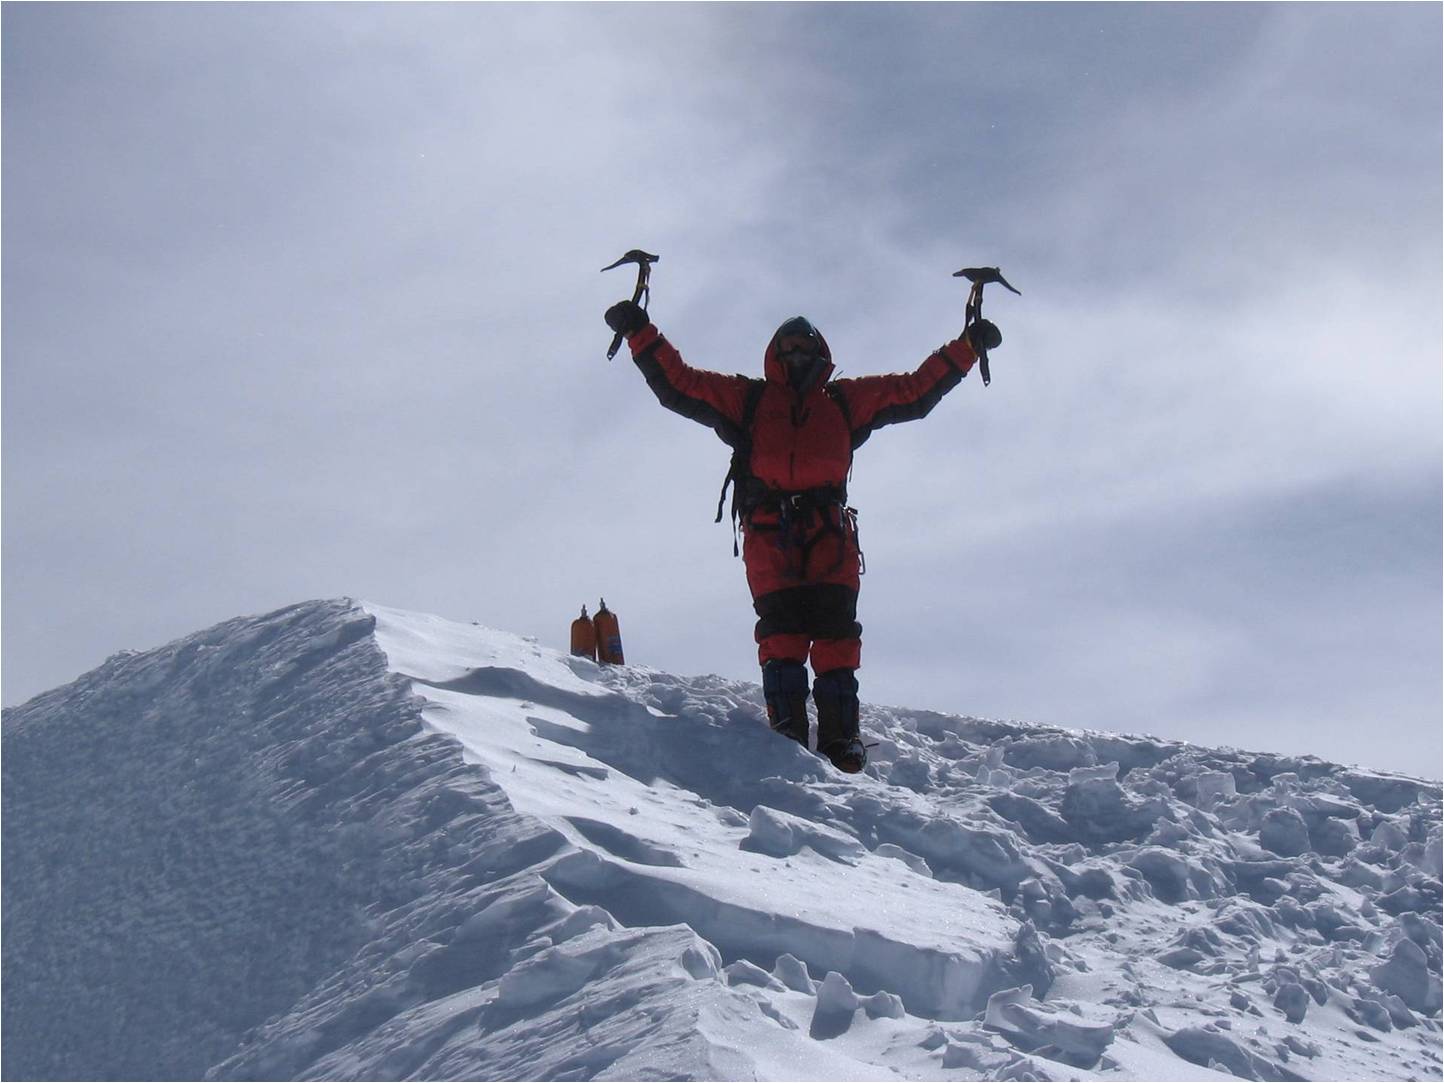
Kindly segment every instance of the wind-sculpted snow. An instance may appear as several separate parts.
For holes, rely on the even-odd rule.
[[[1438,784],[1323,761],[864,705],[863,728],[879,744],[864,775],[846,776],[765,728],[757,685],[590,664],[496,630],[347,602],[318,602],[228,623],[151,652],[119,654],[93,673],[4,714],[4,1076],[12,1078],[1419,1079],[1440,1078],[1441,828]]]
[[[83,678],[5,713],[3,756],[3,1073],[6,1078],[194,1078],[231,1051],[246,1030],[290,1006],[371,937],[367,908],[404,886],[383,876],[380,830],[387,793],[404,794],[444,765],[464,771],[453,747],[425,734],[404,683],[387,674],[368,616],[343,604],[317,604],[223,625],[156,651],[118,654]]]

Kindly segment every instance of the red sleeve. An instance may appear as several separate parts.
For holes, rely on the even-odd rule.
[[[885,425],[923,418],[946,393],[956,386],[972,367],[976,358],[971,346],[961,338],[949,343],[932,354],[913,373],[873,376],[837,380],[834,384],[846,399],[854,447],[859,446],[876,429]]]
[[[725,442],[733,445],[739,435],[749,380],[742,375],[727,375],[691,367],[653,325],[649,325],[627,339],[635,362],[662,405],[684,416],[715,429]]]

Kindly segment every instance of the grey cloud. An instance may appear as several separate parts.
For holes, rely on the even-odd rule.
[[[480,620],[557,642],[577,605],[603,592],[621,612],[634,659],[684,672],[752,673],[751,614],[729,536],[710,522],[726,450],[711,434],[658,409],[625,357],[607,365],[601,309],[631,289],[626,275],[596,269],[641,243],[661,251],[653,308],[659,323],[696,364],[755,373],[770,328],[797,311],[822,324],[849,375],[910,367],[959,330],[962,262],[1003,262],[1024,296],[988,301],[1008,336],[986,393],[971,378],[922,423],[880,433],[859,455],[854,487],[876,571],[864,584],[865,696],[1055,721],[1131,725],[1158,718],[1200,739],[1270,712],[1330,717],[1316,739],[1351,753],[1345,720],[1369,703],[1413,721],[1438,708],[1437,660],[1391,668],[1440,594],[1417,538],[1397,579],[1341,566],[1324,582],[1359,612],[1346,626],[1314,607],[1296,555],[1271,544],[1262,508],[1372,507],[1358,485],[1412,495],[1372,509],[1382,524],[1426,519],[1438,469],[1439,12],[1398,6],[9,5],[5,11],[5,698],[14,703],[123,647],[146,645],[241,611],[337,593]],[[1234,580],[1273,583],[1269,618],[1246,622],[1216,603]],[[1078,662],[1082,628],[1117,627],[1112,657],[1158,665],[1091,670]],[[943,598],[994,655],[968,655],[940,634]],[[1343,626],[1373,629],[1374,666],[1338,666]],[[1180,551],[1212,569],[1206,576],[1167,581],[1159,555]]]
[[[1055,530],[961,547],[951,553],[954,569],[937,576],[941,563],[894,546],[886,590],[931,599],[906,619],[886,612],[877,637],[885,644],[898,638],[949,644],[955,663],[927,683],[938,703],[976,702],[980,713],[1006,714],[1027,701],[1024,717],[1048,718],[1060,724],[1141,731],[1262,749],[1323,755],[1430,774],[1440,752],[1435,693],[1440,651],[1438,474],[1405,488],[1322,487],[1227,508],[1178,500],[1165,519],[1128,516],[1103,525],[1058,521]],[[884,645],[872,691],[888,702],[908,702],[909,681],[922,681],[922,666]]]

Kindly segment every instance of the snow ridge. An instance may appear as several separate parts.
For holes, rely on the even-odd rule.
[[[765,729],[757,685],[580,661],[493,629],[340,600],[234,620],[145,654],[123,653],[77,681],[4,714],[4,1074],[11,1078],[122,1078],[1422,1079],[1440,1077],[1441,804],[1438,784],[1319,761],[864,705],[863,727],[879,745],[864,776],[847,777]]]

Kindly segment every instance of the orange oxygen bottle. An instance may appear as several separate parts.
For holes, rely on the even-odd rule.
[[[617,616],[606,607],[604,599],[602,599],[594,621],[598,662],[604,664],[624,664],[624,657]]]
[[[597,653],[597,639],[595,625],[588,615],[586,607],[582,606],[580,616],[572,622],[570,635],[571,641],[570,654],[583,657],[596,661]]]

